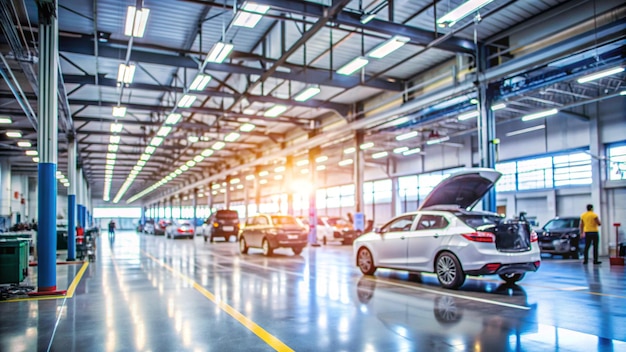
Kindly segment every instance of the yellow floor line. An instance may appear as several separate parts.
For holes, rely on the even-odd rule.
[[[8,299],[6,300],[0,301],[0,303],[18,302],[27,301],[37,301],[58,299],[69,298],[73,298],[74,293],[76,288],[88,266],[90,262],[83,262],[83,264],[76,276],[75,276],[67,290],[66,295],[61,295],[39,296],[23,298]]]
[[[154,261],[174,274],[182,278],[191,284],[194,289],[195,289],[244,326],[260,338],[277,351],[295,351],[273,335],[272,335],[260,326],[244,315],[231,306],[217,298],[214,294],[209,291],[189,277],[177,271],[157,258],[142,250],[144,254]]]

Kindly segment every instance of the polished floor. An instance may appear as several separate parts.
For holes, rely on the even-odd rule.
[[[624,267],[610,266],[607,257],[601,265],[583,265],[580,261],[546,257],[539,272],[530,274],[517,286],[505,286],[494,277],[470,278],[459,291],[441,289],[433,275],[379,270],[375,276],[364,277],[352,263],[350,246],[333,245],[306,248],[300,256],[294,256],[290,250],[279,250],[269,259],[253,248],[247,256],[239,254],[236,242],[205,243],[202,238],[175,240],[121,231],[112,242],[105,235],[99,238],[96,261],[88,264],[58,265],[57,270],[57,287],[70,289],[66,298],[22,299],[0,301],[0,351],[404,351],[626,351],[626,275]],[[36,270],[33,266],[30,275],[23,285],[36,281]]]

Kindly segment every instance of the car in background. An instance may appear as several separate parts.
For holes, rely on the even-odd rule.
[[[328,239],[332,239],[334,230],[323,217],[317,217],[316,238],[316,242],[319,243],[327,244]],[[307,233],[311,232],[310,231],[309,221],[309,217],[305,216],[298,216],[297,218],[302,224],[306,229]]]
[[[308,232],[298,219],[292,215],[274,214],[257,214],[248,218],[243,225],[238,237],[240,252],[243,254],[247,254],[250,247],[261,248],[264,255],[268,256],[272,255],[273,251],[278,248],[291,248],[296,255],[299,255],[307,244]]]
[[[239,231],[239,216],[237,211],[226,209],[218,210],[209,217],[202,225],[202,234],[206,243],[209,239],[211,243],[216,238],[222,238],[226,241],[229,241],[231,237],[237,238]]]
[[[155,235],[155,225],[154,220],[147,220],[143,227],[143,233]]]
[[[172,221],[171,220],[167,220],[161,219],[155,224],[154,229],[154,235],[165,235],[167,227],[172,224]]]
[[[180,237],[185,237],[191,239],[193,239],[195,235],[195,228],[192,220],[177,219],[173,221],[166,227],[165,234],[167,238],[172,238],[174,239]]]
[[[565,258],[579,259],[580,254],[584,246],[584,240],[580,236],[580,217],[557,217],[550,220],[538,231],[538,239],[541,252],[556,255],[561,255]]]
[[[344,218],[340,217],[334,217],[326,217],[325,220],[333,229],[333,234],[332,239],[340,241],[342,244],[351,245],[356,237],[356,232],[352,223],[348,220]]]
[[[539,270],[541,257],[536,234],[526,221],[506,220],[495,213],[471,210],[493,186],[502,174],[494,169],[476,168],[465,170],[449,176],[437,185],[425,199],[418,210],[395,217],[376,231],[365,234],[354,241],[353,250],[355,263],[364,275],[372,275],[379,267],[404,270],[412,272],[434,272],[443,288],[456,289],[463,285],[467,275],[499,275],[506,283],[511,284],[523,279],[526,272]]]

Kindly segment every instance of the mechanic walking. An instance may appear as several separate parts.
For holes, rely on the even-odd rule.
[[[587,211],[580,216],[580,230],[581,238],[585,238],[584,259],[583,264],[588,264],[588,257],[590,246],[593,245],[593,254],[594,264],[602,264],[598,259],[599,227],[601,223],[597,214],[593,212],[593,205],[589,203],[586,207]]]

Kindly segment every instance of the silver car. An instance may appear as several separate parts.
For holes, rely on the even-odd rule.
[[[356,239],[353,245],[353,250],[356,263],[364,275],[372,275],[378,267],[405,270],[416,272],[435,272],[442,287],[455,289],[463,285],[466,275],[486,275],[497,274],[509,284],[521,280],[527,271],[536,271],[540,265],[540,252],[536,234],[525,221],[506,220],[497,214],[488,212],[471,210],[492,187],[500,177],[500,173],[494,170],[481,168],[466,170],[450,176],[435,187],[422,203],[419,210],[396,217],[374,232],[366,234]]]
[[[189,239],[193,239],[195,234],[194,227],[191,220],[178,219],[174,221],[166,227],[165,232],[166,237],[169,238],[185,237]]]

